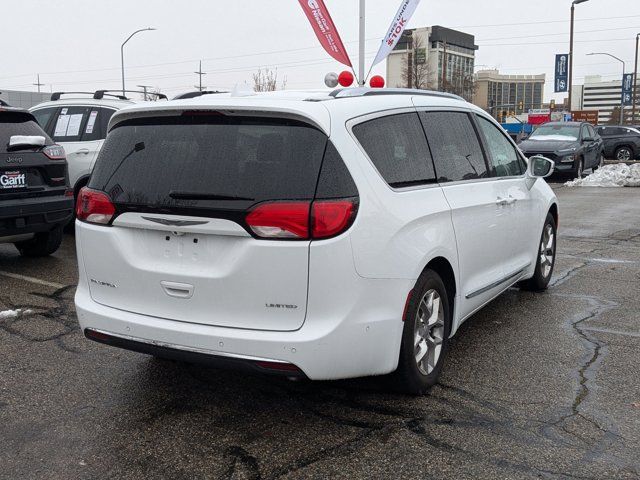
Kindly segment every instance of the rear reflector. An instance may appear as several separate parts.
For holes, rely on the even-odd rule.
[[[108,195],[102,192],[83,187],[79,193],[76,205],[76,215],[77,219],[88,223],[106,225],[110,223],[115,213],[115,207],[112,203]]]
[[[276,203],[268,203],[259,205],[248,214],[245,221],[256,235],[263,238],[284,239],[309,239],[309,231],[310,202],[280,202]]]
[[[268,370],[279,371],[296,372],[300,372],[300,369],[296,365],[289,363],[272,362],[264,361],[259,361],[255,364],[260,367]]]
[[[91,329],[85,329],[84,333],[87,338],[95,340],[101,342],[105,342],[111,340],[112,338],[111,336]]]

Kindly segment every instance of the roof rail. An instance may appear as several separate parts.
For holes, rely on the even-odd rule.
[[[195,98],[205,95],[218,94],[229,93],[226,91],[193,91],[177,95],[177,96],[173,97],[173,100],[177,100]]]
[[[449,93],[436,91],[415,89],[401,88],[394,88],[374,89],[363,87],[359,87],[357,88],[351,88],[337,89],[331,92],[330,95],[335,98],[345,98],[365,96],[388,95],[403,95],[426,96],[445,98],[458,100],[466,102],[465,99],[457,95]]]
[[[94,99],[101,99],[106,96],[113,97],[123,100],[130,100],[126,96],[115,93],[109,93],[114,92],[135,93],[144,94],[157,97],[159,99],[168,100],[168,97],[164,94],[157,92],[152,92],[141,90],[127,90],[115,89],[113,90],[97,90],[94,94]]]
[[[64,95],[92,95],[95,93],[93,92],[54,92],[51,96],[51,101],[56,101],[60,100],[61,96]]]

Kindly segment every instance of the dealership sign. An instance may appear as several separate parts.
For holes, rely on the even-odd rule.
[[[580,110],[578,111],[573,111],[572,114],[573,121],[580,122],[587,122],[593,125],[598,125],[599,121],[599,112],[596,110]]]
[[[551,109],[529,109],[528,122],[531,125],[539,125],[551,121]]]
[[[300,4],[313,28],[316,35],[322,46],[329,55],[339,62],[350,67],[352,63],[334,23],[323,0],[299,0]]]
[[[556,54],[555,69],[555,86],[554,93],[568,92],[568,64],[569,54]]]
[[[623,105],[628,106],[632,105],[633,88],[634,74],[626,74],[623,76],[622,89],[622,101]]]

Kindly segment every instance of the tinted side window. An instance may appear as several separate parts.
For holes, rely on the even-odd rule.
[[[427,143],[417,113],[412,113],[387,116],[362,123],[353,127],[353,132],[364,149],[382,176],[389,185],[396,188],[431,183],[435,182],[435,175]]]
[[[32,112],[37,122],[41,127],[44,130],[50,135],[52,134],[51,129],[53,127],[47,128],[50,122],[52,117],[56,111],[58,107],[53,107],[47,108],[42,109]]]
[[[317,189],[316,199],[333,199],[353,197],[358,196],[358,190],[353,180],[340,155],[333,144],[329,142],[326,149]]]
[[[84,127],[82,137],[82,141],[93,141],[102,140],[106,138],[108,122],[111,117],[115,112],[114,110],[104,108],[94,107],[89,110],[88,117],[86,124]]]
[[[90,109],[90,107],[62,107],[59,112],[57,118],[54,123],[53,137],[56,142],[76,142],[81,140],[83,126],[85,126]]]
[[[488,174],[483,152],[476,133],[468,114],[459,112],[420,112],[420,118],[422,119],[434,162],[439,182],[447,182],[487,178]]]
[[[594,129],[591,125],[589,125],[587,126],[588,134],[591,138],[595,138],[596,137],[596,133]]]
[[[524,169],[522,161],[518,153],[515,148],[498,127],[496,127],[493,123],[482,117],[476,115],[480,129],[484,135],[491,165],[497,177],[518,176],[524,174]]]
[[[581,138],[584,138],[589,136],[588,131],[586,125],[583,125],[581,128]]]

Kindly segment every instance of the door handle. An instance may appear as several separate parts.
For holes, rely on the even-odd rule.
[[[76,152],[78,154],[88,155],[90,152],[90,150],[88,149],[81,149]]]
[[[187,299],[192,298],[194,291],[193,285],[173,282],[162,281],[161,284],[166,294],[172,297],[177,298]]]

